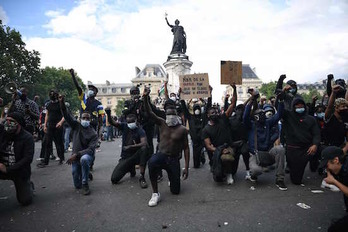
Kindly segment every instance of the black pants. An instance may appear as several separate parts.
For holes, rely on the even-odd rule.
[[[328,228],[328,232],[346,232],[348,229],[348,214],[346,215],[342,218],[332,223],[330,227]]]
[[[42,142],[40,156],[40,158],[44,159],[45,158],[45,154],[48,150],[49,154],[48,156],[54,155],[53,154],[53,147],[52,140],[48,145],[47,137],[46,139],[45,133],[42,140]]]
[[[6,174],[0,173],[0,179],[5,180],[12,180],[14,183],[16,191],[16,196],[19,203],[24,206],[32,203],[33,193],[32,185],[30,180],[30,176],[28,177],[23,177],[20,175],[14,175],[14,176]]]
[[[248,144],[247,142],[243,142],[243,143],[240,147],[236,147],[235,149],[235,153],[238,157],[241,154],[243,158],[243,161],[246,167],[246,170],[250,170],[249,163],[250,154],[248,148]]]
[[[193,156],[194,169],[195,168],[199,168],[200,166],[201,161],[203,157],[202,156],[202,150],[204,146],[203,142],[201,141],[196,141],[192,140]]]
[[[158,152],[153,155],[150,159],[148,163],[149,173],[150,179],[152,182],[157,180],[158,175],[161,173],[162,169],[166,170],[170,183],[170,190],[172,194],[179,194],[180,192],[180,166],[179,157],[172,157],[162,153]]]
[[[63,132],[63,127],[59,128],[52,127],[48,127],[47,129],[47,133],[45,135],[46,143],[45,152],[44,163],[47,164],[49,163],[50,153],[50,148],[49,144],[52,144],[52,139],[54,142],[57,150],[57,154],[61,161],[65,160],[64,159],[64,151]]]
[[[308,147],[302,148],[296,148],[287,146],[286,149],[286,158],[288,166],[290,170],[290,178],[292,183],[296,185],[300,185],[302,183],[302,179],[304,174],[305,168],[311,156],[307,154]]]
[[[111,182],[116,185],[126,174],[126,173],[134,170],[134,166],[138,164],[143,167],[145,169],[147,161],[149,156],[148,149],[146,148],[140,148],[137,152],[130,157],[128,158],[121,158],[113,171],[111,178]]]

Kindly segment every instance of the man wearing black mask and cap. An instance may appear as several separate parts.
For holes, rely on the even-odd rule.
[[[286,94],[284,96],[284,102],[285,110],[291,110],[292,104],[292,102],[294,98],[298,98],[302,99],[302,96],[297,93],[297,85],[296,81],[292,80],[287,81],[285,88],[286,87],[288,87],[287,90]],[[283,74],[279,77],[276,87],[276,92],[281,92],[283,88],[283,82],[285,78],[286,80],[286,76],[287,75]]]
[[[30,165],[32,161],[34,153],[34,141],[33,137],[29,132],[25,130],[25,121],[21,114],[17,112],[13,112],[8,114],[3,124],[0,124],[0,179],[13,180],[16,190],[18,202],[23,205],[28,205],[32,202],[33,194],[33,184],[30,180],[31,173],[31,169]]]
[[[43,144],[47,145],[41,149],[45,149],[44,156],[44,160],[36,166],[42,168],[48,165],[49,161],[51,148],[50,145],[54,141],[57,150],[57,154],[59,158],[59,164],[62,164],[64,160],[64,151],[63,132],[63,128],[64,118],[60,106],[58,99],[58,90],[51,90],[49,93],[50,98],[50,102],[46,106],[46,111],[47,109],[44,125],[44,132],[45,132]]]
[[[18,112],[22,114],[24,118],[26,124],[25,128],[29,133],[33,134],[34,132],[36,122],[39,118],[39,109],[38,105],[27,97],[28,93],[27,89],[23,87],[24,88],[21,88],[19,92],[15,91],[12,97],[12,101],[11,105],[9,109],[9,112]]]
[[[334,80],[334,78],[333,74],[329,74],[327,77],[327,93],[329,97],[330,97],[333,90],[332,88],[333,88],[332,84],[340,86],[339,90],[337,91],[336,92],[336,98],[345,98],[346,92],[346,84],[345,80],[341,79],[338,79],[333,82],[335,83],[332,83],[332,80]]]

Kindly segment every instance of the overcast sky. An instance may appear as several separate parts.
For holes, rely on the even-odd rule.
[[[214,88],[214,97],[221,94],[225,87],[220,85],[220,60],[228,60],[241,61],[256,69],[257,75],[265,82],[278,79],[279,75],[285,73],[288,77],[300,83],[313,82],[326,78],[328,73],[333,73],[336,79],[348,77],[348,0],[320,0],[269,1],[227,0],[206,1],[200,0],[151,1],[141,0],[87,0],[83,1],[61,0],[2,0],[0,4],[0,19],[7,25],[20,31],[27,45],[27,49],[40,51],[41,57],[41,65],[69,68],[73,67],[84,82],[103,83],[107,80],[117,83],[128,83],[135,75],[135,65],[141,69],[147,64],[164,64],[171,49],[173,36],[163,17],[167,11],[169,23],[174,24],[175,19],[179,19],[187,34],[187,54],[193,63],[192,73],[209,73],[210,82]]]

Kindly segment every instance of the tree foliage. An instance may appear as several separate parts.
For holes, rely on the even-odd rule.
[[[267,97],[267,99],[272,96],[275,96],[274,91],[275,91],[277,82],[275,80],[274,82],[264,83],[262,85],[260,89],[260,93],[263,95]]]
[[[65,101],[70,103],[70,109],[73,111],[77,111],[80,106],[80,101],[78,98],[78,93],[72,80],[69,70],[61,68],[47,67],[43,69],[39,79],[33,87],[31,91],[35,95],[40,96],[40,103],[42,104],[49,99],[49,91],[52,89],[56,89],[61,94],[65,96]],[[85,89],[85,86],[80,78],[77,75],[77,79],[82,89]]]
[[[115,113],[119,118],[122,114],[123,109],[124,111],[124,105],[125,99],[121,99],[117,101],[117,104],[114,110]]]
[[[313,96],[317,96],[319,100],[320,98],[321,100],[322,96],[318,91],[318,90],[314,88],[310,88],[312,89],[309,89],[308,93],[304,93],[300,94],[303,98],[305,102],[306,103],[310,103],[312,102],[312,98]]]
[[[22,41],[21,34],[16,30],[2,24],[2,22],[0,19],[0,88],[3,88],[7,83],[11,82],[15,82],[19,87],[24,85],[27,87],[31,87],[36,82],[38,77],[40,73],[40,61],[39,52],[35,51],[29,51],[25,48],[26,44]],[[8,101],[11,97],[3,92],[5,91],[1,91],[0,96],[1,97]]]

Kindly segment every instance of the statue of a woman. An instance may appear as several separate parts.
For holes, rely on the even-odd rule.
[[[170,28],[171,26],[171,31],[172,31],[174,36],[171,54],[182,53],[180,54],[185,54],[187,46],[186,45],[186,35],[183,27],[178,24],[180,23],[178,19],[175,20],[175,25],[171,25],[168,21],[167,17],[165,17],[167,23]]]

